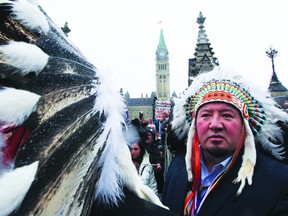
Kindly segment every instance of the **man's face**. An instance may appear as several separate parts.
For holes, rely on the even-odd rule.
[[[153,135],[152,134],[148,132],[147,134],[146,141],[145,140],[146,144],[151,144],[153,141]]]
[[[243,121],[239,111],[231,105],[224,103],[218,102],[213,103],[209,103],[202,106],[198,111],[196,119],[196,130],[198,134],[199,143],[201,144],[205,158],[209,157],[215,158],[224,159],[233,154],[235,151],[239,142],[243,126]]]

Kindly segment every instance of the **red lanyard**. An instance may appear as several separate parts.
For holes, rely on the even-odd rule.
[[[200,153],[199,142],[197,133],[195,133],[194,140],[193,142],[192,140],[192,149],[191,156],[193,181],[193,185],[191,193],[189,193],[185,200],[184,207],[184,215],[187,214],[190,216],[193,212],[193,215],[196,215],[196,194],[198,189],[200,185],[201,179],[201,174],[200,157]],[[192,201],[192,205],[191,203]]]

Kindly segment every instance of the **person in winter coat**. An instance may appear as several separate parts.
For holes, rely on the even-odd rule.
[[[157,194],[157,185],[153,169],[153,167],[149,161],[149,155],[145,149],[144,143],[141,141],[137,142],[135,142],[131,145],[130,149],[132,160],[134,164],[137,169],[139,176],[140,176],[143,183],[148,186]]]
[[[145,129],[146,131],[144,139],[145,139],[145,148],[149,155],[149,159],[154,169],[154,172],[157,184],[158,192],[160,194],[162,194],[164,182],[164,148],[161,142],[161,140],[157,139],[155,126],[148,125]]]

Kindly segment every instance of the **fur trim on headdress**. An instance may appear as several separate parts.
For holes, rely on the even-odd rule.
[[[245,185],[247,179],[249,185],[253,184],[252,183],[252,178],[254,171],[254,167],[256,163],[256,151],[253,134],[249,126],[248,120],[244,118],[244,124],[245,128],[246,136],[244,144],[244,152],[242,160],[243,160],[242,165],[239,171],[238,170],[238,175],[236,179],[232,182],[236,184],[240,182],[241,183],[236,195],[240,195]]]
[[[188,179],[191,183],[193,177],[192,172],[191,160],[192,152],[192,143],[195,132],[195,120],[194,118],[190,128],[188,135],[187,143],[185,159],[186,164],[186,168],[188,175]]]
[[[271,152],[274,157],[279,159],[283,159],[283,135],[276,123],[279,120],[288,122],[288,114],[276,106],[276,103],[268,91],[263,90],[258,86],[246,80],[241,76],[221,71],[216,70],[197,76],[193,81],[190,87],[185,91],[180,99],[176,99],[173,113],[172,128],[180,140],[188,134],[187,149],[187,154],[191,156],[191,146],[192,138],[195,132],[195,125],[194,118],[199,107],[206,103],[217,101],[222,101],[233,105],[239,109],[243,117],[246,130],[246,137],[244,145],[243,163],[234,182],[235,183],[241,182],[240,188],[237,192],[238,196],[243,189],[247,180],[250,185],[252,184],[252,178],[256,161],[256,154],[255,141],[259,142],[265,150]],[[186,156],[186,163],[189,179],[190,181],[192,176],[191,167],[191,157]]]

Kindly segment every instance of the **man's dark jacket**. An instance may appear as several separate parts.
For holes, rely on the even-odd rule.
[[[258,152],[257,155],[257,161],[254,170],[254,174],[252,180],[252,185],[248,185],[247,181],[241,194],[237,197],[236,193],[241,183],[235,184],[232,183],[237,176],[237,174],[242,162],[242,156],[243,152],[242,150],[232,169],[226,174],[215,188],[208,195],[203,204],[197,216],[224,216],[228,215],[239,216],[273,216],[288,215],[288,165],[278,161],[277,160]],[[186,193],[186,189],[188,184],[187,179],[187,174],[184,170],[185,166],[184,154],[182,154],[177,156],[171,165],[166,177],[166,183],[163,194],[163,204],[169,207],[171,211],[183,216],[183,206]]]

